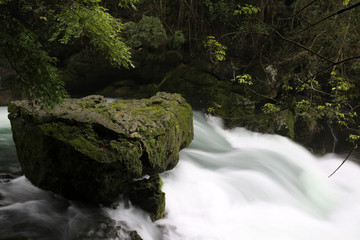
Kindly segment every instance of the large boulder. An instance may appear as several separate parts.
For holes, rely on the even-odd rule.
[[[52,191],[64,196],[69,199],[82,200],[109,205],[116,201],[120,193],[125,192],[134,179],[147,175],[154,175],[173,168],[177,164],[179,157],[179,151],[189,145],[193,137],[192,109],[180,95],[160,92],[149,99],[135,100],[119,100],[109,103],[103,96],[90,96],[79,99],[67,99],[60,105],[51,110],[42,108],[27,101],[14,101],[8,106],[13,135],[19,160],[25,176],[35,185],[43,189]]]

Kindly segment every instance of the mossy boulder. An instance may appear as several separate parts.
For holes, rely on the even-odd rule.
[[[179,157],[179,151],[189,145],[193,137],[192,110],[190,106],[180,95],[160,92],[148,99],[134,100],[119,100],[109,103],[103,96],[90,96],[79,99],[66,99],[63,103],[50,110],[44,109],[27,101],[14,101],[9,106],[9,117],[19,160],[25,176],[35,185],[46,190],[50,190],[67,198],[109,205],[116,201],[119,194],[127,190],[134,178],[139,178],[145,175],[154,175],[173,168],[177,164]]]

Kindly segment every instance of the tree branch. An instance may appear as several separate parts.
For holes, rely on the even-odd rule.
[[[353,146],[351,150],[348,154],[347,156],[337,168],[327,177],[329,178],[335,174],[342,166],[348,159],[352,153],[358,146],[357,143],[358,145],[359,139]]]
[[[277,30],[271,26],[267,24],[261,20],[257,18],[256,18],[257,20],[268,27],[273,30],[273,32],[277,34],[279,37],[285,41],[289,42],[301,48],[302,48],[311,53],[328,62],[332,64],[336,63],[331,60],[312,50],[301,44],[290,39],[286,38]]]
[[[297,34],[301,33],[313,27],[322,22],[327,20],[328,19],[332,17],[343,13],[352,9],[360,6],[360,2],[358,3],[357,3],[349,7],[339,10],[336,12],[320,20],[313,24],[312,24],[304,29],[296,33]]]
[[[320,0],[313,0],[313,1],[306,5],[294,14],[291,18],[291,19],[298,15],[298,14],[313,4],[318,1]]]
[[[356,59],[360,59],[360,56],[357,56],[349,58],[333,63],[330,65],[322,69],[315,73],[315,74],[304,81],[295,89],[295,92],[291,101],[289,102],[293,102],[292,101],[297,93],[298,93],[299,89],[305,84],[306,84],[306,81],[329,69],[336,65],[342,64],[342,63]]]

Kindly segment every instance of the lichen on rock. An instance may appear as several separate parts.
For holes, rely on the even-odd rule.
[[[19,160],[25,176],[35,185],[46,190],[50,190],[67,198],[109,205],[117,199],[120,193],[125,191],[133,180],[147,174],[152,175],[161,173],[174,167],[179,159],[179,151],[189,145],[193,137],[192,112],[190,105],[178,94],[170,94],[161,92],[148,99],[134,100],[118,100],[110,103],[102,96],[90,96],[79,99],[68,99],[53,109],[44,109],[27,101],[14,101],[8,106],[13,135]]]

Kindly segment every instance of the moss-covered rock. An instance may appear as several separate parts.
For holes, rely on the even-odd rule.
[[[138,178],[146,174],[151,175],[160,173],[172,168],[177,164],[180,150],[189,145],[193,137],[192,109],[179,94],[157,93],[153,98],[138,100],[120,100],[109,103],[102,96],[91,96],[80,99],[66,99],[62,105],[57,106],[51,110],[44,109],[27,101],[16,101],[11,103],[8,108],[15,143],[19,160],[25,176],[35,185],[43,189],[52,191],[64,196],[69,199],[77,199],[97,203],[110,204],[117,200],[118,194],[125,191],[134,178]]]
[[[154,175],[148,179],[144,179],[134,182],[131,186],[129,192],[129,196],[130,200],[134,205],[138,206],[146,211],[150,213],[150,216],[153,221],[157,220],[163,217],[165,209],[165,193],[161,192],[162,183],[161,179],[159,175]]]
[[[180,66],[167,74],[159,85],[159,90],[174,93],[180,93],[191,105],[196,110],[203,110],[220,117],[223,117],[227,126],[230,127],[239,125],[243,126],[244,120],[247,120],[253,113],[255,104],[245,97],[244,96],[244,90],[241,86],[230,81],[222,81],[210,74],[187,65],[180,65]]]

